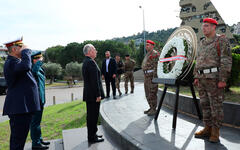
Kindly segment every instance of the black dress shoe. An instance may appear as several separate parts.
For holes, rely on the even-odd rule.
[[[41,141],[41,144],[46,145],[50,145],[50,142],[47,142]]]
[[[89,143],[93,143],[102,142],[104,141],[104,139],[99,137],[96,137],[92,140],[88,140]]]
[[[102,138],[104,136],[102,135],[98,135],[96,134],[97,137]]]
[[[44,146],[40,144],[41,145],[36,146],[32,146],[32,150],[45,150],[49,148],[48,146]]]
[[[116,96],[113,96],[113,99],[117,99]]]

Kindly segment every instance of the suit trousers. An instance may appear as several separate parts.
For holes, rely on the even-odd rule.
[[[110,95],[110,83],[111,83],[113,94],[113,96],[116,96],[116,91],[115,78],[113,78],[113,77],[108,74],[110,73],[106,73],[105,79],[106,87],[107,97],[111,96]]]
[[[88,140],[93,140],[95,137],[98,130],[97,125],[99,114],[100,102],[86,102],[87,110],[87,124],[88,136]]]
[[[39,111],[34,112],[31,123],[30,130],[31,135],[32,143],[33,146],[37,146],[41,144],[42,139],[41,132],[41,126],[40,126],[42,118],[43,110]]]
[[[29,130],[31,121],[32,119],[32,114],[30,113],[27,113],[23,114],[16,114],[8,115],[10,119],[10,127],[11,131],[10,140],[10,150],[23,150]]]

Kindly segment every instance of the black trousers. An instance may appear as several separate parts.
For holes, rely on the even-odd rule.
[[[88,140],[93,140],[95,137],[98,130],[97,125],[99,114],[100,102],[86,102],[87,110],[87,124],[88,136]]]
[[[115,78],[114,78],[107,73],[106,72],[105,81],[106,85],[107,97],[111,96],[110,95],[110,83],[111,83],[113,94],[113,96],[116,96],[116,91]]]
[[[31,113],[28,113],[24,114],[20,114],[8,115],[10,119],[10,127],[11,131],[10,140],[10,150],[23,150],[29,130],[31,121],[32,119],[32,115]]]

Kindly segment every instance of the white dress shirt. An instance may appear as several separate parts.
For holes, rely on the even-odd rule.
[[[108,72],[108,67],[110,60],[110,58],[109,58],[107,59],[106,60],[106,72]]]

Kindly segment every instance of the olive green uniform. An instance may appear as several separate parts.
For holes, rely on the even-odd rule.
[[[125,75],[124,73],[125,79],[125,93],[129,92],[128,91],[128,83],[130,79],[131,87],[131,93],[135,92],[134,91],[134,78],[133,73],[136,62],[132,59],[128,59],[130,60],[125,60],[124,64],[125,66]]]

